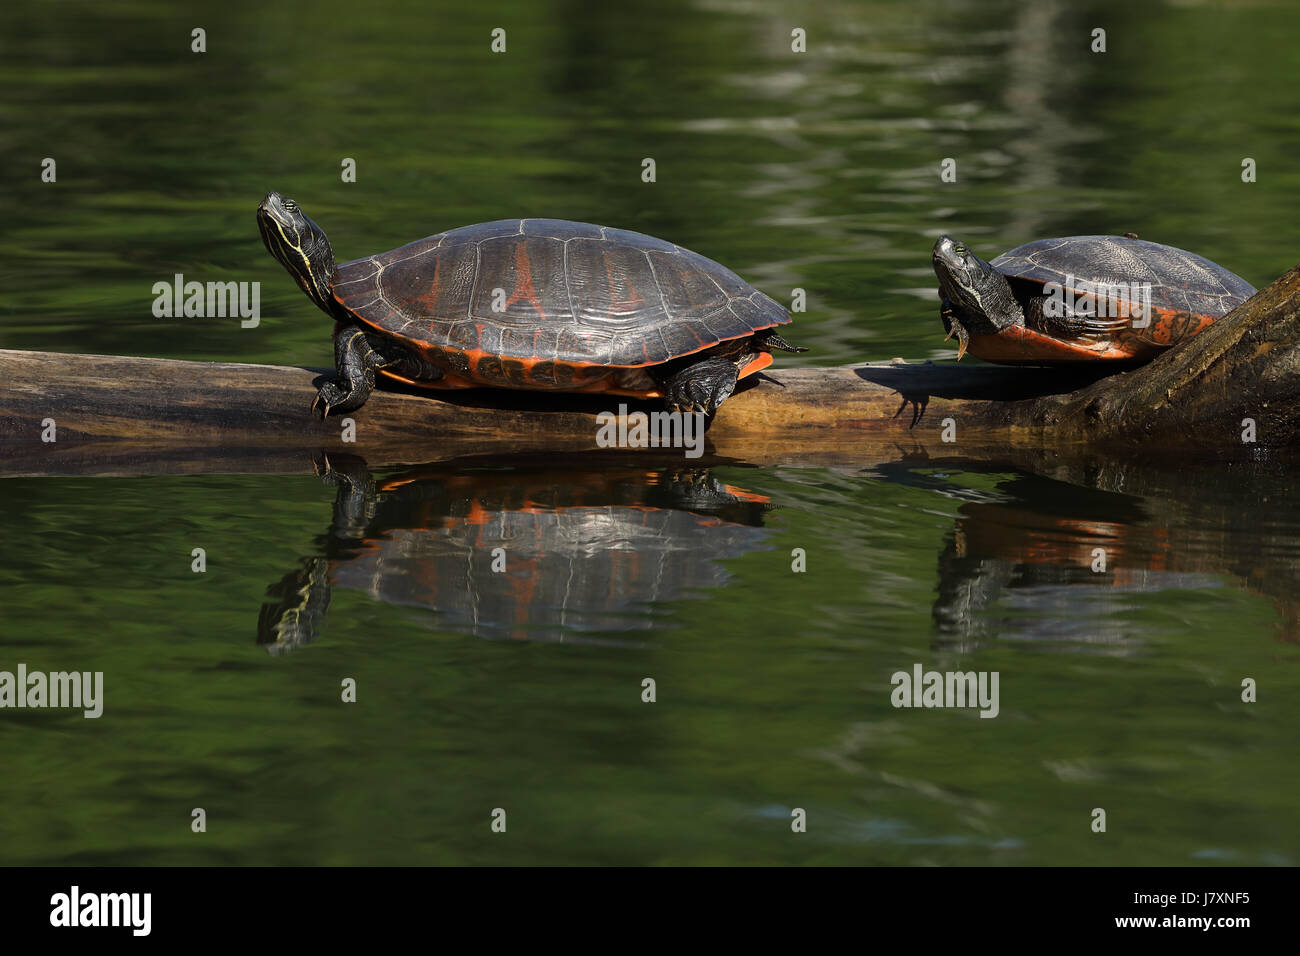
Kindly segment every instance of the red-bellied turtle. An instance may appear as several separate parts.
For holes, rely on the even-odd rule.
[[[933,247],[932,262],[939,280],[942,317],[949,336],[957,335],[959,359],[966,351],[989,361],[1011,364],[1044,364],[1103,361],[1143,361],[1199,332],[1247,300],[1256,291],[1247,282],[1213,262],[1180,249],[1128,236],[1078,236],[1038,240],[1018,247],[986,262],[950,236],[942,236]]]
[[[603,392],[642,398],[662,397],[671,410],[711,413],[731,394],[738,380],[770,365],[772,350],[805,351],[786,342],[774,329],[791,321],[787,310],[719,264],[672,243],[634,232],[563,220],[512,219],[451,229],[390,251],[337,265],[327,235],[290,200],[273,191],[258,205],[257,220],[265,244],[315,303],[337,321],[335,339],[336,380],[323,384],[312,407],[328,412],[356,410],[369,398],[377,374],[428,388],[490,387],[563,392]]]

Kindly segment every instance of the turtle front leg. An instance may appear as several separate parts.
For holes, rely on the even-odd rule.
[[[944,341],[951,339],[955,335],[958,340],[958,347],[957,360],[960,361],[963,357],[968,348],[970,336],[967,330],[960,322],[954,321]]]
[[[311,407],[313,413],[322,405],[322,419],[327,418],[331,411],[346,412],[361,407],[369,397],[375,387],[375,371],[390,362],[374,348],[365,332],[354,324],[338,329],[334,339],[337,379],[322,384]]]
[[[718,356],[704,359],[680,370],[665,380],[661,389],[666,407],[673,412],[701,412],[710,417],[731,394],[736,386],[741,364],[731,358]]]
[[[952,339],[955,335],[958,340],[958,352],[957,358],[959,362],[966,352],[969,341],[969,333],[958,318],[950,300],[945,297],[941,299],[941,315],[947,334],[944,341]]]

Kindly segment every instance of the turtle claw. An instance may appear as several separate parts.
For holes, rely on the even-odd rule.
[[[969,334],[964,327],[953,321],[948,333],[945,337],[944,342],[952,339],[954,335],[958,338],[958,348],[957,361],[961,360],[967,350],[969,341]]]
[[[667,403],[668,410],[685,415],[694,415],[701,414],[709,418],[713,416],[721,402],[712,397],[706,397],[699,394],[693,394],[680,401]]]
[[[342,406],[346,409],[347,395],[335,382],[330,381],[321,386],[311,406],[311,411],[314,416],[319,406],[321,420],[325,421],[332,409]]]

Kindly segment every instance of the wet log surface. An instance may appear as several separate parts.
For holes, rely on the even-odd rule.
[[[363,456],[376,467],[488,455],[579,452],[597,449],[600,411],[660,411],[661,405],[609,396],[580,396],[486,390],[447,392],[377,390],[362,409],[321,422],[308,411],[316,389],[329,370],[72,354],[0,351],[0,473],[81,473],[96,461],[128,467],[133,458],[152,458],[162,470],[198,457],[256,471],[258,458],[305,461],[301,451],[345,451]],[[1095,380],[1096,373],[939,364],[778,370],[763,374],[725,403],[708,429],[706,449],[711,457],[771,462],[826,458],[874,441],[932,444],[949,454],[955,449],[939,435],[945,417],[955,420],[963,444],[1005,444],[1008,425],[1007,407]],[[54,421],[56,442],[42,442],[47,420]],[[344,441],[344,422],[355,421],[354,442]]]
[[[1244,418],[1255,422],[1257,450],[1300,446],[1300,272],[1296,268],[1194,339],[1135,369],[1049,369],[922,363],[769,370],[744,383],[710,423],[704,460],[816,464],[896,460],[900,455],[1004,457],[1012,461],[1073,454],[1149,454],[1155,449],[1241,456]],[[655,411],[660,406],[607,396],[573,396],[486,390],[455,392],[378,390],[361,410],[320,422],[308,410],[326,369],[0,350],[0,474],[306,472],[319,451],[345,451],[362,456],[374,467],[512,454],[588,452],[597,448],[599,411]],[[647,449],[655,458],[682,457],[682,450]],[[344,441],[343,422],[355,421],[355,441]],[[52,419],[57,441],[42,441]]]

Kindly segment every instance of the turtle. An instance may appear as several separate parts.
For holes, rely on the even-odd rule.
[[[293,200],[271,190],[257,207],[258,226],[268,251],[281,262],[312,301],[336,321],[334,343],[337,377],[322,384],[312,405],[322,416],[361,408],[375,387],[376,374],[412,385],[436,389],[483,387],[662,398],[669,411],[714,413],[742,379],[772,364],[772,350],[803,352],[774,331],[792,320],[786,309],[718,263],[672,243],[635,232],[586,223],[551,219],[506,219],[451,229],[386,252],[337,265],[328,237]]]
[[[1198,333],[1247,300],[1256,290],[1241,278],[1209,260],[1181,249],[1141,239],[1131,233],[1122,236],[1094,235],[1042,239],[1021,245],[987,262],[946,234],[933,246],[932,263],[938,279],[942,318],[949,337],[958,337],[958,360],[968,351],[982,359],[1005,364],[1050,364],[1106,361],[1135,363],[1149,360],[1162,351]]]

